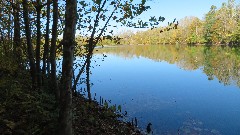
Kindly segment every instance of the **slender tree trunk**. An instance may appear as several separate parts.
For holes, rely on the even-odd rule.
[[[55,93],[55,95],[57,99],[58,100],[60,96],[60,94],[57,82],[56,69],[56,43],[58,34],[57,33],[58,17],[58,0],[54,0],[53,3],[53,19],[52,32],[52,36],[50,52],[51,71],[51,85],[52,89]]]
[[[0,29],[0,43],[3,44],[4,40],[4,39],[3,36],[4,38],[1,26]]]
[[[34,57],[33,53],[33,49],[31,39],[31,32],[29,24],[30,24],[28,13],[29,12],[28,9],[28,3],[27,3],[28,1],[27,0],[23,0],[22,2],[23,6],[23,13],[25,28],[26,37],[27,41],[27,49],[29,62],[31,75],[32,80],[32,84],[33,88],[35,88],[36,78],[36,70]]]
[[[11,21],[12,23],[11,16],[11,12],[9,12],[8,15],[8,43],[12,42],[11,41]],[[10,48],[9,46],[8,49]]]
[[[3,28],[0,28],[1,38],[1,42],[0,42],[3,47],[3,51],[5,55],[6,53],[5,42],[5,38],[3,37],[5,37],[3,32],[2,29]]]
[[[41,79],[42,81],[41,75],[40,60],[40,52],[41,36],[41,19],[40,21],[41,17],[41,5],[40,0],[37,0],[37,4],[36,8],[37,14],[37,35],[36,50],[36,72],[37,82],[38,88],[41,88]]]
[[[62,74],[61,82],[60,101],[60,134],[63,135],[71,135],[73,134],[72,127],[72,83],[73,69],[72,71],[73,65],[73,60],[75,44],[75,38],[77,14],[77,0],[67,0],[66,3],[65,22],[65,26],[63,38],[62,44],[63,42],[63,53]]]
[[[15,3],[17,4],[13,4],[15,5],[11,7],[13,7],[14,25],[14,50],[15,56],[20,66],[21,64],[21,60],[22,62],[21,58],[22,56],[21,51],[20,47],[21,48],[20,30],[20,22],[19,17],[20,19],[19,10],[19,3]]]
[[[76,92],[77,88],[77,85],[80,79],[81,74],[84,72],[85,67],[87,64],[87,60],[86,60],[79,71],[79,72],[74,80],[72,91],[75,92]]]
[[[87,87],[88,97],[89,101],[92,101],[91,95],[91,91],[90,86],[91,88],[90,81],[90,68],[91,60],[91,56],[90,52],[87,56],[86,63],[87,61],[86,68],[86,83]]]
[[[50,73],[50,64],[51,66],[50,60],[49,53],[48,56],[46,63],[47,61],[47,69],[46,69],[48,74],[50,75],[51,71]]]
[[[15,46],[14,48],[15,48],[16,57],[18,58],[22,56],[21,55],[19,51],[21,43],[20,34],[20,23],[19,16],[20,18],[18,8],[19,8],[19,4],[18,3],[14,5],[17,7],[13,7],[13,11],[14,23],[14,38],[13,38]]]
[[[47,0],[47,15],[46,30],[45,41],[44,48],[43,61],[42,74],[43,78],[45,78],[46,74],[46,67],[49,57],[49,37],[50,29],[49,31],[50,16],[50,0]],[[44,79],[42,81],[43,85],[44,83]]]

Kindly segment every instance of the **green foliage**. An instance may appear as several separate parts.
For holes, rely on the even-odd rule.
[[[15,60],[10,57],[1,57],[0,60],[1,64],[0,69],[0,90],[1,88],[0,95],[1,95],[0,102],[0,132],[3,134],[51,134],[55,132],[56,123],[57,117],[57,112],[55,104],[55,97],[50,93],[46,91],[42,92],[32,91],[31,88],[31,82],[29,79],[30,77],[28,71],[25,69],[20,70]]]
[[[52,94],[44,93],[39,94],[39,93],[29,90],[26,86],[22,86],[20,80],[14,80],[10,77],[11,78],[4,78],[7,79],[7,83],[3,84],[0,86],[2,90],[0,93],[3,97],[0,102],[1,109],[0,122],[2,128],[0,128],[0,132],[4,134],[23,134],[21,133],[28,134],[50,134],[55,132],[57,116],[57,113],[54,101],[55,101],[55,97]],[[29,83],[28,81],[24,83]]]
[[[239,44],[240,33],[239,29],[240,19],[239,15],[240,11],[240,5],[236,6],[235,1],[233,0],[229,0],[228,3],[223,3],[221,8],[217,9],[217,7],[213,5],[210,9],[210,11],[206,14],[204,19],[202,20],[196,17],[186,17],[180,20],[178,25],[169,22],[169,26],[157,28],[145,31],[135,33],[131,33],[127,32],[119,36],[120,38],[120,44],[177,44],[181,43],[182,44]],[[155,21],[157,20],[154,16],[149,21]],[[104,44],[114,44],[111,42],[104,42]],[[178,29],[171,29],[171,27],[174,28],[176,27]]]

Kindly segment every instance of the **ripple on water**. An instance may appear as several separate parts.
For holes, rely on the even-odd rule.
[[[204,123],[202,121],[196,120],[186,120],[186,122],[185,120],[180,128],[179,133],[179,134],[188,135],[221,135],[221,134],[218,130],[214,129],[212,129],[204,128]]]

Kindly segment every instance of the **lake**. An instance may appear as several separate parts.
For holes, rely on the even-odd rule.
[[[239,48],[219,46],[218,47],[196,46],[164,45],[148,45],[144,46],[125,46],[98,48],[93,57],[91,72],[92,72],[90,80],[92,84],[91,89],[92,96],[96,95],[97,102],[100,96],[109,101],[112,105],[116,104],[122,106],[122,110],[127,111],[127,119],[137,118],[139,128],[145,130],[148,123],[152,123],[152,130],[154,134],[166,135],[170,134],[174,135],[179,134],[186,135],[190,134],[235,135],[240,134],[240,52]]]

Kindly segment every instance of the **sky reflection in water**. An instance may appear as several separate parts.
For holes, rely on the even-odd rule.
[[[93,66],[97,63],[101,65],[92,69],[91,81],[94,85],[92,87],[92,93],[97,93],[98,100],[100,95],[106,99],[112,100],[112,104],[120,104],[124,110],[128,110],[128,116],[132,118],[137,117],[140,128],[145,128],[150,121],[153,125],[153,130],[155,134],[175,134],[179,133],[184,134],[228,134],[234,135],[240,133],[240,91],[238,85],[229,85],[225,86],[224,83],[220,83],[216,78],[210,81],[208,76],[203,72],[204,65],[200,65],[196,70],[184,70],[178,65],[182,60],[176,64],[169,64],[169,61],[158,60],[144,57],[140,54],[130,54],[131,50],[127,52],[120,49],[117,54],[115,51],[100,49],[93,59],[97,61],[96,63],[92,62]],[[107,54],[107,57],[102,61],[103,56],[102,53]],[[181,57],[176,55],[171,57]],[[131,47],[127,49],[133,49]],[[135,49],[140,47],[134,47]]]

